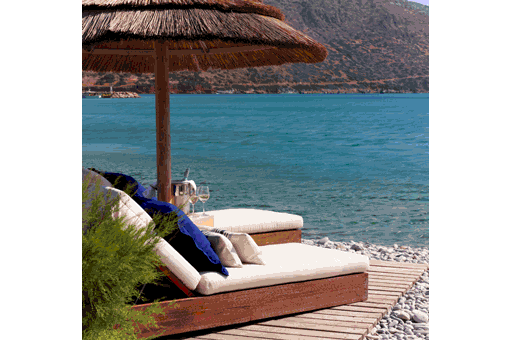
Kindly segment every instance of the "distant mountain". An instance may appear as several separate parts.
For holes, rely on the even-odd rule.
[[[285,21],[294,28],[304,32],[312,38],[325,45],[328,50],[328,57],[324,62],[317,64],[291,64],[279,66],[242,69],[229,71],[193,72],[170,73],[171,84],[176,92],[186,92],[235,89],[245,91],[252,89],[263,92],[276,92],[285,88],[292,88],[298,91],[378,92],[382,90],[389,92],[429,92],[429,23],[428,6],[405,0],[265,0],[264,3],[278,7],[285,15]],[[88,86],[101,85],[116,86],[126,84],[137,85],[142,92],[149,92],[154,84],[154,75],[143,75],[99,73],[83,72],[83,83]]]

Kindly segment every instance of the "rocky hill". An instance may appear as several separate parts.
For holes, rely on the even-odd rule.
[[[278,7],[285,15],[285,20],[293,27],[303,32],[326,46],[328,50],[328,57],[324,62],[316,64],[292,64],[279,66],[242,69],[230,71],[192,72],[182,72],[170,73],[170,79],[174,92],[204,92],[233,89],[242,91],[275,92],[291,88],[297,91],[348,92],[429,92],[429,25],[428,6],[404,0],[265,0],[264,3]],[[153,91],[154,76],[150,74],[124,74],[83,72],[83,85],[92,88],[96,85],[111,86],[146,93]]]

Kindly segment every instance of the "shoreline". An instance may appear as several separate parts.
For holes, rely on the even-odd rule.
[[[403,340],[429,339],[429,268],[417,281],[398,301],[373,329],[371,333],[366,335],[366,339]],[[336,249],[366,255],[371,259],[377,260],[390,261],[409,263],[429,263],[429,251],[428,247],[413,247],[395,244],[391,247],[373,244],[366,242],[357,242],[353,241],[345,242],[331,242],[327,236],[320,239],[312,239],[302,238],[301,243],[312,245],[325,248]]]
[[[367,242],[356,242],[351,240],[347,242],[335,241],[331,241],[327,236],[320,239],[314,239],[302,237],[302,243],[333,249],[337,249],[365,255],[369,256],[370,259],[389,261],[415,263],[429,263],[429,247],[413,247],[404,245],[400,245],[396,243],[392,246],[379,245]]]

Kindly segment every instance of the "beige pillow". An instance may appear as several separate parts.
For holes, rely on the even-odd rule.
[[[265,262],[259,256],[262,252],[251,236],[245,233],[236,233],[223,230],[216,228],[207,229],[211,232],[218,233],[224,235],[233,245],[242,262],[243,263],[247,263],[265,265]]]
[[[220,234],[209,231],[201,231],[206,236],[212,247],[215,252],[218,256],[222,265],[226,267],[242,267],[242,263],[232,243],[224,236]]]

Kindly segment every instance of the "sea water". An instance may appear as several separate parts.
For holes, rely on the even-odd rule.
[[[303,238],[315,239],[326,236],[333,241],[364,241],[382,245],[403,244],[413,246],[428,246],[429,238],[429,94],[371,94],[307,95],[290,94],[286,95],[170,95],[172,179],[182,179],[185,168],[190,168],[189,179],[210,186],[211,197],[205,206],[206,211],[231,208],[261,209],[300,215],[304,219]],[[143,95],[135,99],[83,99],[83,135],[82,152],[83,166],[128,174],[144,184],[156,182],[155,95]],[[202,202],[196,204],[196,211],[202,211]]]

